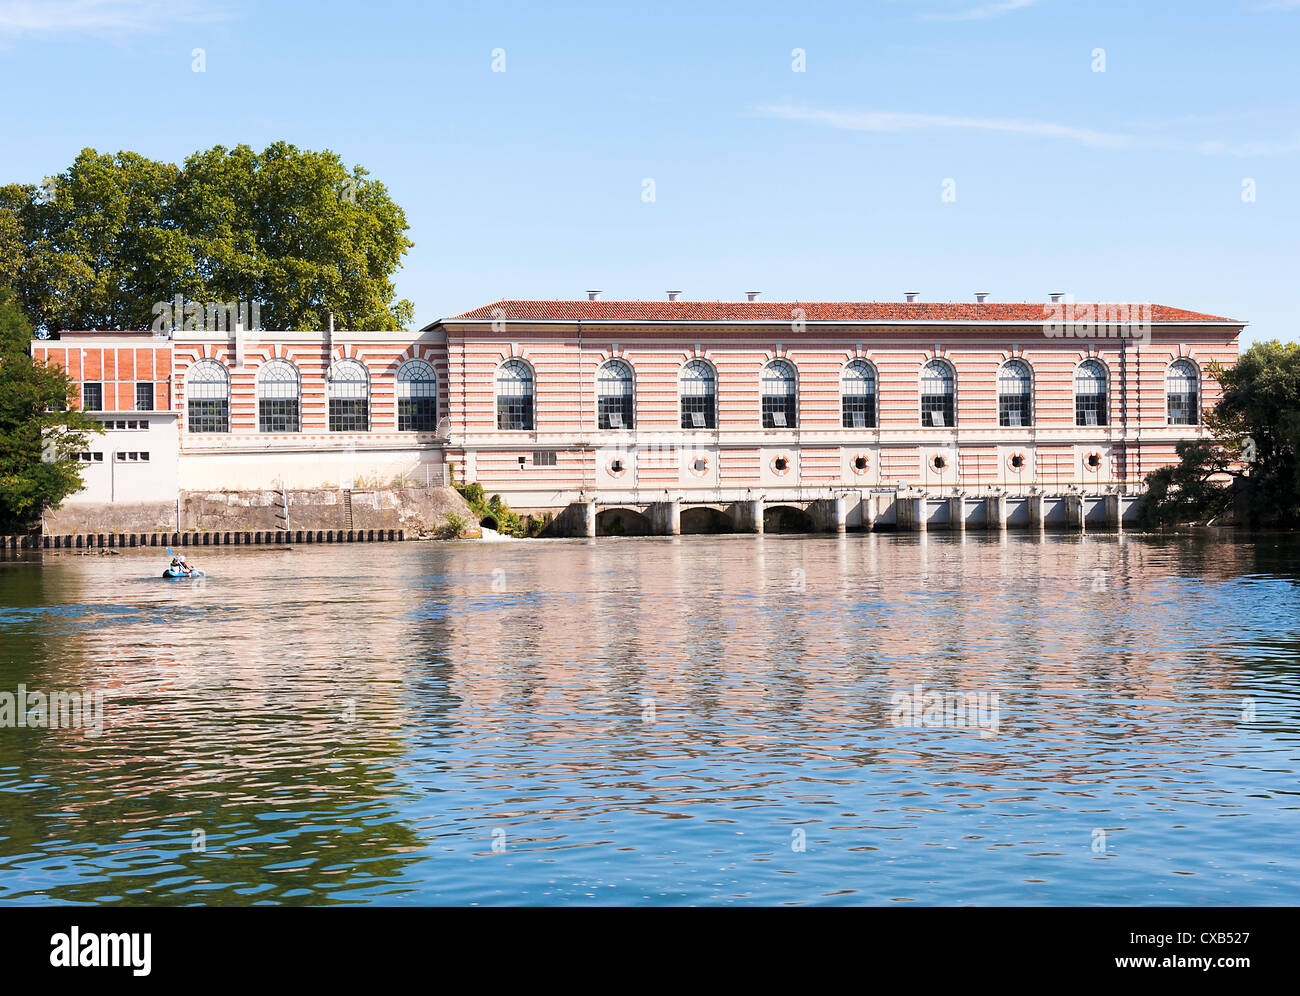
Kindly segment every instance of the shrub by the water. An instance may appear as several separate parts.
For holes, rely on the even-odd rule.
[[[457,513],[449,513],[438,532],[439,537],[443,539],[455,539],[465,534],[468,525],[465,519]]]

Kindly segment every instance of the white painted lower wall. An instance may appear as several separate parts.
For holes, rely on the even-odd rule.
[[[441,447],[376,447],[319,444],[298,449],[254,450],[233,446],[197,451],[186,450],[179,456],[179,490],[270,490],[282,488],[303,490],[322,489],[439,485],[443,483],[445,463]]]
[[[93,458],[81,465],[84,489],[64,500],[66,504],[90,503],[137,503],[175,500],[178,484],[178,440],[176,415],[172,412],[93,413],[107,428],[103,435],[90,434],[87,450]],[[116,428],[133,424],[144,428]]]

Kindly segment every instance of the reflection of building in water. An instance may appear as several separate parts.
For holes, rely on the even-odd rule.
[[[1173,582],[1161,546],[1123,536],[958,538],[867,535],[810,540],[776,538],[640,541],[563,548],[568,556],[555,556],[547,546],[509,549],[509,592],[495,595],[486,581],[469,597],[467,611],[452,614],[447,649],[456,694],[481,728],[534,741],[564,741],[589,735],[593,716],[606,717],[611,728],[640,723],[643,697],[654,699],[658,728],[726,726],[734,737],[739,717],[759,744],[774,715],[807,723],[809,742],[785,745],[792,751],[819,751],[889,733],[889,698],[919,682],[940,691],[1000,692],[1003,736],[1090,722],[1089,716],[1120,724],[1165,722],[1163,715],[1192,707],[1179,696],[1183,681],[1229,687],[1235,679],[1230,658],[1215,649],[1184,642],[1177,611],[1217,614],[1214,583],[1249,570],[1238,546],[1211,543],[1201,557],[1202,583]],[[512,728],[521,710],[531,718],[524,732]]]
[[[23,632],[6,623],[2,671],[8,674],[11,650],[30,688],[104,690],[104,734],[91,740],[78,731],[54,731],[9,756],[38,789],[14,801],[7,818],[34,836],[129,852],[133,847],[174,849],[176,888],[244,873],[271,886],[260,897],[306,888],[319,902],[339,869],[366,869],[375,876],[398,875],[420,840],[411,826],[391,816],[401,757],[432,710],[407,687],[438,667],[442,647],[450,594],[441,589],[426,594],[421,619],[409,616],[408,592],[380,582],[392,566],[358,566],[355,549],[294,552],[291,557],[260,551],[221,550],[220,565],[204,586],[122,585],[122,577],[154,571],[158,560],[146,554],[51,560],[40,570],[48,600],[62,607],[62,624],[50,625],[48,613]],[[114,885],[88,880],[48,893],[75,902],[113,894]],[[362,807],[369,811],[364,833],[339,833],[336,829]],[[191,830],[205,831],[207,853],[190,853]],[[290,862],[300,866],[291,876],[276,871]],[[0,845],[0,866],[10,851]]]

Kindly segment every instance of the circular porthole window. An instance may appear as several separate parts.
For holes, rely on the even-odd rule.
[[[612,475],[619,476],[625,472],[626,468],[625,460],[620,459],[613,459],[609,465],[609,470]]]
[[[857,455],[852,462],[852,468],[855,473],[860,474],[866,473],[869,469],[871,463],[866,455]]]
[[[706,458],[702,457],[698,457],[689,463],[688,467],[691,473],[697,476],[702,476],[708,471],[708,462]]]
[[[1095,451],[1088,454],[1085,461],[1089,470],[1095,471],[1101,468],[1103,460],[1102,455]]]
[[[1008,465],[1010,469],[1017,472],[1022,471],[1025,467],[1026,461],[1024,455],[1019,453],[1014,453],[1008,459]]]
[[[787,474],[791,467],[791,462],[788,456],[784,455],[780,455],[773,458],[770,463],[770,467],[773,473],[779,476]]]
[[[935,455],[932,459],[931,464],[936,471],[943,471],[948,466],[948,462],[944,456],[940,455]]]

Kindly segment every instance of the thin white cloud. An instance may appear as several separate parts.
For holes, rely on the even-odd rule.
[[[1300,9],[1300,0],[1272,0],[1255,7],[1260,11],[1284,11]]]
[[[1023,9],[1037,5],[1041,0],[1001,0],[1001,1],[959,11],[944,13],[924,13],[920,15],[924,20],[941,21],[959,21],[982,20],[999,17]]]
[[[193,0],[0,0],[0,36],[91,34],[120,34],[159,31],[176,24],[211,20],[222,15],[212,4],[203,5]]]
[[[827,126],[841,130],[890,133],[948,130],[961,130],[1019,135],[1064,141],[1095,148],[1118,149],[1145,148],[1244,157],[1278,154],[1300,150],[1300,138],[1243,142],[1216,140],[1188,140],[1105,131],[1046,121],[882,111],[840,111],[782,104],[761,106],[756,109],[760,115]]]

